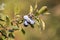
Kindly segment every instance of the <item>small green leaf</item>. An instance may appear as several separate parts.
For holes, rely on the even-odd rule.
[[[5,28],[1,23],[0,26],[1,27],[5,29]]]
[[[22,21],[19,21],[19,24],[23,23],[23,19]]]
[[[39,9],[38,13],[41,14],[47,11],[47,6],[44,6],[40,9]]]
[[[24,35],[25,33],[24,29],[23,28],[22,30],[21,30]]]
[[[0,21],[4,21],[6,20],[0,19]]]
[[[41,19],[43,30],[45,30],[45,22]]]
[[[10,25],[10,21],[8,16],[6,16],[6,25],[9,26]]]
[[[2,37],[3,35],[6,39],[7,38],[7,34],[5,30],[1,30]]]
[[[9,35],[7,35],[11,38],[15,38],[13,34],[14,33],[9,33]]]
[[[15,32],[15,30],[19,30],[19,27],[17,26],[13,26],[12,28]]]
[[[33,8],[31,4],[30,7],[30,12],[28,13],[32,13],[33,12]]]

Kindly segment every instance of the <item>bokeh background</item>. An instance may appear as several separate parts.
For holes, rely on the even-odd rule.
[[[60,0],[0,0],[0,4],[3,3],[5,3],[5,9],[1,12],[0,11],[0,15],[1,13],[4,14],[4,15],[2,16],[7,15],[11,18],[9,19],[13,19],[13,18],[15,14],[24,15],[29,13],[29,8],[31,4],[34,8],[34,6],[37,1],[38,9],[39,9],[43,6],[47,5],[45,6],[47,6],[50,13],[49,15],[43,15],[41,18],[45,21],[46,25],[46,29],[43,31],[42,32],[38,29],[41,29],[36,26],[35,27],[34,29],[30,27],[25,28],[25,27],[22,26],[24,25],[19,25],[23,27],[26,32],[25,36],[24,34],[21,33],[23,32],[17,31],[15,33],[15,40],[60,40]]]

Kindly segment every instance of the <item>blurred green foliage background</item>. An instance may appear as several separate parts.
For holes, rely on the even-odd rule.
[[[42,32],[39,30],[40,28],[38,28],[36,25],[34,29],[31,28],[31,27],[27,27],[27,28],[23,27],[23,25],[19,25],[22,26],[26,32],[26,34],[24,35],[22,34],[22,32],[16,31],[15,34],[16,36],[15,36],[16,37],[15,40],[60,40],[60,11],[59,11],[60,10],[60,0],[0,0],[0,5],[1,3],[5,3],[5,9],[2,11],[3,17],[4,15],[8,15],[10,19],[13,19],[13,18],[15,14],[24,15],[29,13],[29,8],[31,4],[34,7],[35,4],[37,1],[38,9],[40,9],[43,6],[46,5],[48,7],[49,12],[52,13],[50,15],[43,15],[43,16],[41,16],[41,17],[45,22],[46,23],[46,30],[43,31]],[[0,11],[1,12],[1,11]],[[1,14],[1,13],[0,13]]]

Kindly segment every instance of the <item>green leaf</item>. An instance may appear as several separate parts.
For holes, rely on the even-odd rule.
[[[41,14],[47,11],[47,6],[44,6],[40,9],[39,9],[38,13]]]
[[[24,29],[23,28],[22,30],[21,30],[24,35],[25,33]]]
[[[2,37],[3,35],[6,39],[7,38],[7,34],[5,30],[1,30]]]
[[[45,22],[41,19],[43,30],[45,30]]]
[[[6,25],[9,26],[10,25],[10,21],[8,16],[6,16]]]
[[[33,8],[31,4],[30,7],[30,12],[28,13],[32,13],[33,12]]]
[[[1,23],[0,26],[1,27],[5,29],[5,28]]]
[[[10,38],[14,38],[16,37],[12,34],[14,33],[9,33],[8,37],[9,36]]]
[[[40,20],[37,16],[35,19],[36,21],[36,23],[39,27],[41,24],[41,18]]]
[[[16,24],[16,26],[12,26],[12,29],[15,30],[19,30],[19,28]]]
[[[36,19],[39,23],[39,18],[35,17],[35,21]]]
[[[22,21],[19,21],[19,24],[23,23],[23,19]]]
[[[0,21],[4,21],[6,20],[0,19]]]

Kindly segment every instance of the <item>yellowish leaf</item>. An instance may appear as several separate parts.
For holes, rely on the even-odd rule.
[[[43,30],[45,30],[45,22],[41,19]]]
[[[30,13],[34,12],[33,11],[33,8],[31,4],[30,6]]]

